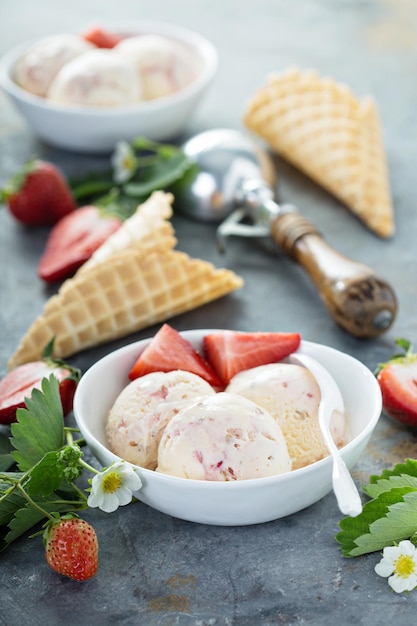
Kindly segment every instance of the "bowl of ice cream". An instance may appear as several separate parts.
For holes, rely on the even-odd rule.
[[[84,373],[74,396],[74,415],[78,426],[92,452],[104,467],[123,458],[137,468],[142,480],[142,487],[135,495],[139,500],[161,512],[184,520],[215,525],[246,525],[266,522],[293,514],[313,504],[332,491],[332,459],[317,447],[317,435],[313,433],[310,444],[303,426],[297,425],[310,410],[309,405],[317,395],[313,383],[291,370],[292,383],[283,378],[282,367],[288,364],[271,364],[271,373],[263,368],[252,376],[238,374],[227,389],[213,389],[193,374],[175,371],[168,375],[156,373],[132,381],[127,377],[138,357],[150,342],[150,338],[123,347],[105,356]],[[340,444],[341,455],[349,469],[353,468],[364,451],[380,416],[382,403],[380,389],[372,372],[355,358],[330,347],[301,340],[299,352],[312,356],[331,373],[341,391],[344,403],[344,440]],[[287,428],[275,416],[270,391],[279,385],[294,389],[285,401],[293,404],[293,426]],[[200,353],[203,349],[203,338],[211,330],[193,330],[181,333]],[[280,412],[284,403],[281,397],[275,405]],[[156,410],[163,419],[156,424],[154,418]],[[266,399],[263,403],[263,387]]]
[[[101,153],[110,152],[118,141],[144,136],[151,140],[166,141],[173,139],[181,134],[216,74],[218,62],[217,52],[212,43],[199,34],[172,24],[160,22],[143,22],[111,25],[111,31],[120,39],[112,49],[98,47],[78,34],[70,33],[57,34],[20,45],[6,53],[0,60],[0,84],[34,132],[45,142],[61,148],[82,152]]]

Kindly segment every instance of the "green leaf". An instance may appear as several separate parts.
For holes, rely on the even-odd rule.
[[[139,175],[141,175],[141,179],[137,181],[134,180],[123,185],[122,190],[127,196],[142,197],[147,196],[154,191],[168,187],[184,175],[191,164],[188,158],[182,151],[178,150],[167,158],[159,161],[145,170],[139,170]]]
[[[15,462],[12,456],[11,452],[13,451],[13,447],[10,441],[10,438],[2,433],[0,433],[0,472],[5,472],[13,466]]]
[[[15,509],[13,515],[9,521],[8,526],[3,525],[0,529],[0,551],[8,547],[13,541],[17,539],[37,524],[47,518],[41,512],[22,500],[21,506]],[[51,514],[56,513],[66,513],[70,511],[78,511],[86,508],[86,504],[75,499],[73,503],[60,499],[57,494],[53,494],[49,497],[44,499],[37,499],[36,503],[40,505],[43,510]]]
[[[12,490],[9,494],[8,492],[12,486],[10,482],[3,480],[0,476],[0,527],[7,525],[14,516],[15,512],[25,504],[25,500],[22,494],[16,490]],[[17,480],[23,476],[23,474],[9,473],[9,476]],[[7,498],[4,494],[8,493]]]
[[[417,460],[411,459],[407,459],[405,463],[397,464],[391,469],[386,469],[382,471],[381,475],[372,475],[369,480],[371,484],[375,484],[382,479],[386,479],[393,476],[400,476],[406,474],[417,477]]]
[[[31,399],[25,398],[26,409],[17,409],[17,422],[11,425],[11,442],[15,450],[11,453],[20,470],[27,471],[37,464],[47,452],[59,450],[64,444],[64,420],[62,406],[59,391],[59,383],[56,377],[52,374],[49,379],[45,377],[42,381],[42,391],[34,388]]]
[[[49,452],[31,469],[28,480],[24,485],[25,490],[32,498],[38,496],[48,496],[58,489],[63,479],[65,469],[66,465],[65,461],[59,460],[59,452]]]
[[[357,556],[378,550],[397,541],[410,537],[417,529],[417,490],[412,487],[402,487],[383,492],[376,498],[366,503],[361,514],[355,518],[347,517],[340,521],[341,532],[336,535],[336,539],[341,545],[343,555],[347,557]]]
[[[402,474],[399,476],[391,476],[390,478],[377,480],[379,481],[374,484],[371,484],[363,488],[367,495],[373,498],[377,498],[379,496],[383,493],[395,488],[409,487],[413,488],[417,491],[417,476],[412,476],[408,474]]]

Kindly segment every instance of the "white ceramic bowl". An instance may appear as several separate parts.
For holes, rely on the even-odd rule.
[[[192,48],[196,57],[201,59],[201,70],[197,79],[184,88],[169,96],[131,106],[112,108],[81,107],[57,105],[30,93],[19,87],[13,80],[13,71],[17,61],[34,42],[23,44],[11,50],[0,59],[0,84],[34,132],[45,142],[58,147],[80,152],[101,153],[110,152],[119,140],[129,140],[137,136],[144,136],[151,140],[166,141],[175,137],[182,132],[217,71],[218,57],[216,50],[210,42],[199,34],[177,26],[160,22],[143,22],[130,24],[118,24],[111,27],[112,31],[119,33],[151,33],[168,36]]]
[[[215,525],[238,526],[265,522],[287,516],[303,509],[318,501],[332,490],[332,460],[328,457],[309,466],[276,476],[231,482],[216,482],[192,480],[165,475],[141,468],[142,488],[134,495],[141,501],[162,512],[184,520]],[[105,422],[109,409],[124,386],[129,382],[127,376],[137,357],[148,343],[149,339],[128,345],[111,353],[94,364],[82,377],[76,392],[74,402],[74,413],[76,421],[91,450],[104,467],[120,459],[107,448],[105,434]],[[330,371],[342,392],[349,424],[350,440],[340,453],[349,469],[354,466],[365,449],[381,413],[382,403],[379,385],[370,370],[353,357],[326,346],[302,341],[300,351],[313,357]],[[181,333],[197,348],[201,348],[203,335],[213,331],[207,330],[194,330]]]

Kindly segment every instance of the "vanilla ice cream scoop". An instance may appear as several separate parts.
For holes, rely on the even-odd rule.
[[[250,399],[260,405],[272,415],[280,426],[284,435],[294,470],[319,460],[328,455],[328,450],[322,435],[318,420],[318,409],[321,397],[320,389],[312,373],[302,366],[284,363],[276,363],[257,367],[240,372],[231,380],[226,391],[238,394]],[[332,435],[336,445],[340,446],[345,443],[345,415],[335,412],[332,417],[331,428]]]
[[[169,38],[158,35],[139,35],[124,39],[113,49],[125,58],[131,60],[135,65],[144,100],[150,100],[169,95],[181,89],[193,81],[196,77],[197,72],[195,55],[189,51],[181,44]]]
[[[190,479],[214,481],[229,481],[259,478],[291,471],[291,462],[283,435],[279,426],[272,416],[260,406],[243,397],[232,393],[221,392],[200,399],[186,407],[170,420],[165,429],[159,445],[157,472]]]
[[[51,101],[63,104],[102,107],[115,107],[136,104],[141,98],[141,93],[136,71],[133,63],[117,54],[111,49],[95,49],[65,64],[58,73],[48,89],[47,96]]]
[[[159,443],[163,430],[170,420],[185,406],[202,396],[214,395],[215,391],[208,383],[198,376],[181,370],[176,370],[169,372],[154,372],[138,378],[128,384],[118,396],[109,413],[106,426],[106,434],[110,449],[120,457],[134,464],[150,469],[155,469],[157,462],[157,452]]]
[[[19,60],[15,67],[14,76],[16,83],[24,89],[39,96],[45,97],[52,82],[63,66],[74,59],[88,51],[95,49],[95,46],[76,34],[59,34],[41,40],[34,44]]]

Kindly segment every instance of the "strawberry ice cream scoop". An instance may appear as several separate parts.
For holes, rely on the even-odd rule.
[[[93,50],[95,47],[80,36],[72,34],[61,34],[45,38],[33,45],[22,57],[18,62],[15,69],[14,78],[19,86],[28,91],[41,97],[45,97],[48,91],[50,85],[58,73],[65,64],[69,62],[88,51]]]
[[[260,405],[272,415],[280,426],[284,435],[292,462],[293,470],[315,462],[328,455],[328,451],[322,436],[318,421],[318,409],[321,397],[320,389],[312,373],[302,366],[283,363],[274,363],[243,371],[234,376],[227,388],[228,392],[236,393],[250,399]],[[340,446],[345,443],[345,416],[335,412],[332,417],[331,430],[336,445]]]
[[[155,469],[157,462],[157,454],[158,446],[163,430],[170,420],[185,406],[200,397],[216,393],[211,385],[195,374],[179,370],[167,372],[154,372],[138,378],[127,385],[118,396],[109,413],[106,428],[106,433],[110,449],[120,457],[134,464],[150,469]]]
[[[113,107],[130,105],[139,102],[141,95],[140,88],[135,69],[133,63],[108,49],[95,49],[83,55],[64,65],[51,84],[46,96],[52,101],[63,104],[102,107]]]
[[[155,35],[140,35],[124,39],[113,49],[124,57],[134,62],[141,87],[144,100],[150,100],[169,95],[181,89],[190,83],[196,78],[197,72],[195,53],[194,54],[181,44],[166,37]]]
[[[291,463],[284,437],[279,426],[272,416],[259,406],[244,397],[230,393],[223,392],[207,396],[186,407],[170,420],[159,443],[157,472],[190,479],[214,481],[232,481],[266,477],[290,471]]]

